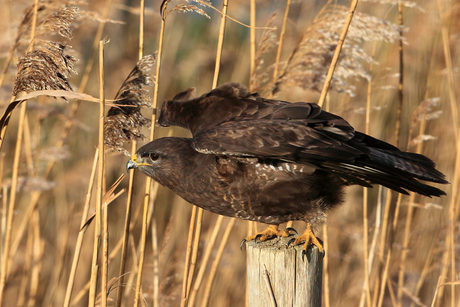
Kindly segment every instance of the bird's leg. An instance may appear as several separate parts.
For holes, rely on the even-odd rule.
[[[297,233],[295,229],[290,227],[285,229],[286,230],[278,230],[279,226],[280,225],[270,225],[263,231],[254,235],[250,236],[249,236],[242,241],[240,247],[246,242],[253,240],[265,241],[271,239],[275,237],[289,237],[292,233],[290,232],[294,232]]]
[[[291,244],[295,245],[293,246],[299,245],[305,242],[303,250],[303,253],[306,253],[307,247],[311,244],[315,245],[321,253],[324,253],[324,249],[322,245],[322,243],[320,243],[318,239],[315,235],[312,229],[311,223],[307,222],[306,224],[306,228],[303,234],[297,237],[292,239],[288,242],[288,246]]]

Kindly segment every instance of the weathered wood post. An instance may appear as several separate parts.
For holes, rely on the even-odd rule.
[[[272,240],[265,242],[259,242],[251,241],[246,244],[247,254],[247,263],[249,307],[260,307],[275,306],[282,307],[286,306],[301,307],[321,307],[322,271],[323,257],[316,247],[308,249],[306,257],[302,261],[302,251],[303,245],[300,246],[285,248],[289,238],[285,238],[278,240]]]

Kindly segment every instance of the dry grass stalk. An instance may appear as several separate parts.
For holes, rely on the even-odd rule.
[[[147,177],[145,183],[145,192],[143,202],[143,208],[142,231],[139,246],[138,271],[136,285],[136,290],[134,302],[134,306],[137,307],[138,305],[142,281],[143,267],[148,226],[148,210],[150,203],[150,199],[152,191],[152,181],[150,177]],[[159,41],[156,71],[156,81],[154,85],[154,91],[152,105],[152,109],[156,111],[158,103],[158,93],[159,87],[161,62],[163,50],[164,37],[165,21],[163,9],[166,9],[167,1],[162,2],[162,18],[159,37]],[[150,131],[149,141],[154,140],[155,125],[153,125]],[[156,122],[156,112],[152,112],[151,122]]]
[[[87,64],[84,71],[78,90],[79,94],[82,94],[86,87],[92,68],[96,54],[97,49],[102,36],[103,31],[105,24],[103,21],[98,27],[97,32],[94,38],[90,56]],[[68,119],[65,124],[60,137],[56,143],[58,147],[62,147],[67,136],[71,128],[75,122],[73,120],[76,116],[79,106],[79,102],[72,104],[71,109],[69,113]],[[103,19],[106,19],[111,5],[112,0],[106,0],[102,16]],[[54,165],[54,161],[50,161],[47,166],[45,173],[45,178],[49,175]]]
[[[140,2],[139,9],[139,56],[139,60],[141,60],[144,56],[144,33],[145,13],[145,0],[141,0]]]
[[[109,109],[104,128],[104,132],[105,144],[109,146],[112,150],[123,153],[129,157],[130,153],[121,147],[126,143],[134,140],[138,141],[146,138],[141,131],[144,127],[150,128],[150,121],[141,114],[141,108],[145,107],[151,109],[151,99],[148,92],[144,87],[153,85],[154,82],[148,72],[155,63],[156,59],[155,53],[144,57],[140,60],[124,82],[117,94],[115,98],[115,106]]]
[[[19,125],[15,151],[13,164],[12,181],[12,186],[10,191],[10,195],[7,218],[7,224],[6,226],[4,243],[2,265],[2,269],[0,273],[0,305],[4,304],[3,303],[3,299],[4,289],[6,281],[8,274],[8,266],[11,244],[11,238],[13,226],[13,218],[14,208],[16,200],[17,183],[18,179],[20,154],[22,142],[23,132],[23,120],[24,122],[26,108],[24,104],[20,111],[20,118],[22,121]]]
[[[388,273],[390,262],[393,256],[393,244],[394,236],[398,223],[399,219],[399,215],[402,201],[402,194],[397,194],[396,208],[394,214],[392,223],[392,227],[388,227],[389,235],[389,239],[390,241],[387,252],[386,260],[381,279],[380,291],[378,303],[378,307],[382,306],[386,287],[387,286],[391,298],[394,306],[396,303],[396,299],[393,293],[393,289],[391,283],[391,282],[388,278]],[[383,243],[386,237],[386,233],[387,228],[384,228],[385,232],[382,231],[383,236],[382,243]],[[389,203],[387,203],[387,210],[389,211]],[[392,196],[388,195],[387,197],[389,198]],[[385,222],[389,222],[388,218]],[[386,214],[389,212],[384,212]],[[384,250],[382,247],[382,251]]]
[[[195,306],[196,298],[198,292],[200,288],[210,257],[213,250],[214,245],[222,223],[224,215],[219,215],[213,228],[213,231],[210,238],[207,242],[206,249],[204,253],[201,265],[195,281],[193,287],[193,289],[189,297],[188,306]]]
[[[369,250],[368,241],[369,243],[368,234],[369,229],[368,214],[368,188],[363,187],[363,241],[364,263],[363,267],[364,275],[364,283],[363,290],[365,294],[366,303],[368,307],[372,307],[371,306],[370,283],[368,266],[369,268],[369,260],[368,256],[369,254]]]
[[[208,306],[211,293],[211,289],[213,284],[214,278],[216,274],[219,263],[231,232],[233,228],[235,221],[234,217],[230,219],[221,241],[217,252],[216,257],[213,262],[210,270],[207,284],[205,288],[205,291],[202,303],[202,306],[204,307]]]
[[[138,276],[141,249],[143,245],[138,243],[137,248],[134,244],[134,239],[132,234],[130,234],[130,245],[132,256],[132,258],[138,261],[133,261],[131,269],[129,271],[128,281],[123,284],[129,285],[124,292],[124,298],[128,298],[131,290],[135,290],[140,296],[142,294],[141,289],[138,292],[133,285],[135,279],[139,280],[139,274]],[[146,209],[142,206],[138,206],[138,208],[135,213],[132,219],[130,226],[130,233],[136,224],[134,223],[140,219],[142,209]],[[152,209],[148,211],[145,221],[150,224],[153,215],[153,198],[149,198],[149,205]],[[151,191],[151,195],[156,195],[159,185],[157,182],[153,182]],[[142,216],[142,220],[144,220],[144,216]]]
[[[189,298],[190,290],[192,283],[196,265],[197,261],[199,246],[201,232],[202,228],[203,216],[203,210],[199,211],[198,210],[198,215],[196,220],[196,224],[193,244],[192,253],[190,261],[190,266],[188,270],[188,278],[186,288],[186,296],[187,300]]]
[[[453,130],[455,137],[456,152],[454,169],[458,169],[460,165],[460,143],[458,102],[456,97],[452,58],[450,49],[449,32],[448,24],[451,24],[447,19],[449,15],[446,15],[446,10],[444,1],[438,1],[439,12],[442,22],[442,41],[445,63],[447,70],[448,92],[451,110]],[[460,171],[455,171],[452,186],[453,186],[451,200],[449,206],[449,231],[446,236],[445,243],[448,248],[444,253],[443,257],[445,260],[450,259],[450,277],[451,281],[456,281],[456,276],[455,237],[456,235],[455,226],[458,220],[458,216],[460,212],[459,207],[459,197],[458,188],[460,181]],[[434,300],[438,300],[436,306],[441,304],[444,293],[444,287],[441,287]],[[448,261],[443,261],[443,267],[441,275],[443,279],[447,277],[447,268],[449,265]],[[451,306],[454,306],[455,302],[455,286],[451,284]]]
[[[221,59],[222,57],[223,41],[225,33],[225,29],[227,16],[228,6],[228,0],[224,0],[223,3],[222,13],[220,26],[218,39],[217,48],[215,67],[213,79],[212,88],[213,88],[217,87],[220,69]]]
[[[400,287],[404,289],[404,284],[405,280],[404,277],[406,270],[406,265],[408,250],[408,246],[410,238],[411,228],[414,211],[415,210],[414,206],[409,206],[408,210],[406,213],[406,220],[404,226],[404,234],[402,246],[400,262],[399,263],[398,286],[397,298],[397,302],[398,306],[402,306],[402,292],[400,295],[399,291]],[[415,198],[415,194],[411,194],[409,202],[413,202]],[[417,152],[420,153],[419,149]]]
[[[213,79],[212,88],[217,87],[220,70],[221,61],[222,57],[223,43],[225,32],[226,20],[228,8],[228,0],[224,0],[223,3],[222,13],[220,26],[218,39],[215,66]],[[199,227],[201,228],[203,213],[203,209],[198,207],[197,220],[197,228]],[[185,287],[185,292],[187,292],[188,284],[187,279],[186,281],[188,272],[184,273],[184,278],[183,287]],[[185,306],[185,302],[184,299],[181,303],[181,305]],[[199,237],[194,239],[198,242],[200,233],[197,233]],[[195,206],[193,209],[195,210]],[[184,294],[184,289],[183,292]]]
[[[316,17],[314,22],[304,33],[301,40],[292,53],[287,62],[285,68],[271,89],[273,94],[285,88],[299,87],[306,90],[321,92],[326,79],[327,70],[333,57],[335,48],[340,38],[340,34],[349,11],[344,6],[333,5],[326,8]],[[362,42],[375,41],[393,42],[400,37],[397,26],[381,19],[362,13],[356,13],[346,35],[347,35],[331,84],[330,89],[341,93],[346,93],[353,96],[355,88],[349,84],[348,80],[356,78],[369,79],[369,74],[362,66],[362,61],[370,63],[374,60],[361,47]]]
[[[123,295],[123,291],[124,287],[122,287],[124,280],[126,267],[126,263],[128,255],[128,248],[130,233],[131,216],[133,196],[134,188],[133,189],[134,181],[134,169],[129,171],[128,192],[126,206],[126,211],[122,241],[122,247],[121,258],[119,274],[119,278],[117,292],[117,296],[116,303],[117,301],[117,306],[121,306],[122,299]],[[133,155],[137,149],[137,142],[133,140],[131,152]]]
[[[108,285],[108,224],[107,203],[103,202],[103,195],[105,191],[105,156],[104,143],[105,99],[105,84],[104,61],[104,47],[105,41],[100,41],[99,56],[99,91],[100,97],[99,128],[98,132],[99,140],[98,148],[101,155],[98,160],[98,171],[96,217],[99,215],[102,235],[102,267],[101,290],[101,303],[102,307],[107,307]]]
[[[84,234],[86,230],[82,228],[86,222],[88,215],[90,204],[92,192],[92,188],[94,183],[97,165],[98,157],[98,149],[96,149],[92,168],[87,191],[85,204],[84,204],[82,216],[80,225],[80,229],[75,246],[74,254],[68,282],[63,306],[66,307],[70,306],[71,294],[75,283],[76,271],[77,267],[80,257]]]
[[[376,209],[376,216],[375,221],[374,232],[370,249],[368,259],[369,257],[368,264],[369,277],[373,271],[374,266],[373,265],[375,256],[382,254],[377,252],[378,243],[379,235],[381,234],[382,216],[383,204],[386,194],[383,192],[387,190],[382,187],[379,187],[377,208]],[[374,290],[373,295],[372,302],[372,306],[376,306],[379,292],[378,291],[378,281],[375,277],[371,282],[369,286]],[[384,263],[381,260],[378,264],[380,265]],[[364,298],[363,301],[364,304]]]
[[[153,187],[151,186],[152,182],[151,180],[146,180],[146,193],[148,189],[148,193],[144,197],[144,202],[142,220],[142,229],[141,238],[138,247],[138,255],[137,272],[136,289],[134,302],[134,306],[138,306],[142,292],[142,279],[144,267],[145,255],[146,242],[147,232],[151,221],[154,205],[155,199],[150,197],[150,195],[155,195],[158,188],[158,183],[154,182]]]
[[[353,0],[345,22],[344,26],[340,35],[339,40],[334,52],[331,63],[328,70],[323,88],[322,87],[321,95],[318,101],[318,106],[322,106],[325,100],[328,93],[333,75],[339,59],[340,54],[344,44],[346,36],[358,4],[358,0]],[[368,304],[370,300],[368,296]]]
[[[379,242],[379,262],[382,266],[385,261],[385,256],[383,252],[381,252],[385,250],[385,246],[387,242],[387,231],[390,224],[390,211],[391,195],[388,195],[392,192],[389,189],[386,197],[386,201],[384,207],[384,211],[383,215],[382,224],[381,234]],[[376,282],[375,291],[378,291],[378,287],[380,286]]]
[[[15,237],[14,241],[12,241],[11,245],[10,254],[16,254],[18,250],[19,246],[20,243],[27,228],[30,224],[30,220],[32,220],[33,216],[33,212],[35,211],[39,198],[38,199],[39,193],[32,193],[32,195],[29,206],[28,206],[23,219],[18,227],[15,228]]]
[[[426,138],[420,142],[415,141],[422,135],[420,134],[411,140],[416,123],[421,122],[425,122],[433,118],[437,118],[442,111],[433,111],[431,106],[436,106],[440,99],[438,98],[428,98],[421,102],[419,106],[414,110],[410,127],[409,132],[409,139],[407,147],[409,148],[426,140]],[[431,264],[434,258],[436,246],[436,244],[439,240],[441,229],[439,229],[430,247],[428,256],[427,257],[415,290],[414,295],[418,297],[424,283],[428,274],[431,269]],[[433,67],[435,62],[434,59],[436,54],[434,46],[432,52],[429,71],[433,71]],[[423,133],[425,128],[424,125],[420,125],[419,132]],[[429,77],[427,81],[427,85],[434,81]],[[429,92],[426,92],[425,96],[428,96]],[[414,306],[413,302],[410,307]],[[436,300],[434,298],[433,302]]]
[[[27,114],[24,122],[25,126],[24,131],[24,148],[27,166],[27,171],[30,177],[36,177],[36,172],[34,166],[34,162],[32,156],[32,146],[36,146],[32,142],[28,115],[27,117]]]
[[[105,26],[106,22],[99,23],[97,31],[94,38],[90,56],[86,66],[85,67],[84,73],[80,82],[80,85],[77,90],[81,93],[85,91],[90,75],[97,53],[100,39],[101,40],[102,36]],[[112,0],[106,0],[105,3],[102,15],[102,19],[107,19],[108,14],[110,9],[112,5]],[[75,104],[71,111],[71,114],[75,114],[78,108],[78,104]],[[68,125],[66,125],[66,130],[69,129]]]
[[[186,250],[185,255],[185,261],[184,268],[182,285],[181,302],[181,307],[186,306],[188,297],[187,287],[188,283],[190,265],[191,257],[193,249],[193,238],[195,226],[196,216],[198,211],[196,206],[193,206],[191,214],[188,233]]]
[[[369,260],[368,241],[368,202],[368,190],[365,186],[363,189],[363,228],[364,262],[364,279],[363,290],[360,303],[360,307],[364,305],[364,299],[366,299],[367,306],[371,306],[370,287],[370,276],[372,264]],[[371,100],[372,84],[372,79],[370,78],[368,82],[367,92],[366,107],[365,133],[369,135],[370,119]],[[375,241],[377,237],[377,230],[375,228],[373,245],[375,246]],[[373,69],[373,63],[371,62],[369,66],[369,72],[371,73]],[[376,44],[374,43],[372,54],[372,57],[375,52],[375,48]]]
[[[19,288],[19,292],[17,305],[22,307],[25,303],[26,297],[26,292],[28,284],[29,278],[28,280],[29,271],[31,267],[33,252],[32,253],[33,243],[33,229],[29,227],[29,233],[27,237],[26,248],[26,257],[24,263],[23,272],[23,276],[21,279],[21,283]]]
[[[415,210],[414,206],[409,206],[408,210],[406,214],[406,218],[404,232],[401,254],[401,258],[399,264],[398,284],[397,301],[398,306],[402,306],[402,290],[399,290],[404,288],[405,280],[406,260],[407,262],[408,244],[409,244],[411,227],[414,211]],[[426,127],[426,122],[425,115],[431,111],[430,105],[436,105],[436,99],[426,99],[421,102],[418,108],[413,112],[411,129],[410,131],[411,133],[415,122],[420,121],[420,125],[418,135],[420,136],[424,135]],[[416,153],[421,153],[423,142],[418,142]],[[410,195],[409,203],[415,203],[415,194]],[[409,141],[407,147],[411,146],[410,145],[411,141]],[[425,92],[425,96],[429,95]],[[407,292],[406,295],[410,295]]]
[[[256,45],[256,36],[255,32],[256,22],[256,1],[254,0],[250,0],[250,27],[251,25],[250,32],[250,76],[253,76],[255,71],[255,65]],[[252,87],[253,82],[250,79],[249,86],[250,91],[255,91]]]
[[[29,295],[28,306],[36,306],[36,301],[37,293],[39,285],[39,276],[42,266],[42,259],[44,247],[44,242],[42,242],[40,234],[40,224],[39,213],[35,209],[32,221],[33,227],[33,263],[31,275],[30,291]]]
[[[88,306],[93,307],[95,306],[97,298],[97,294],[96,290],[97,288],[99,264],[98,262],[99,254],[99,250],[101,243],[102,229],[102,190],[104,167],[104,161],[103,157],[104,153],[103,132],[103,123],[104,115],[103,102],[105,98],[104,96],[103,59],[103,51],[104,41],[99,41],[99,87],[101,103],[100,109],[99,130],[99,142],[98,146],[100,154],[98,161],[98,173],[96,201],[96,213],[94,229],[93,246],[93,251],[91,265],[91,274],[89,291]],[[102,291],[104,297],[106,292]]]
[[[284,40],[287,22],[290,8],[291,4],[291,0],[287,0],[283,23],[281,30],[280,35],[276,57],[274,65],[273,80],[273,82],[275,82],[278,76],[278,67],[280,63],[281,54]]]
[[[157,225],[155,217],[152,222],[152,241],[153,263],[153,306],[159,306],[159,293],[160,295],[159,286],[159,270],[160,272],[159,263],[159,251],[158,242]]]
[[[102,198],[102,203],[106,204],[107,206],[117,198],[123,193],[125,192],[125,189],[122,189],[115,194],[114,195],[114,191],[116,188],[124,178],[126,176],[123,174],[114,182],[109,190],[105,192]],[[96,216],[96,213],[94,213],[89,217],[88,217],[85,223],[81,228],[87,230],[86,229],[93,221]],[[110,259],[114,253],[112,253],[114,252],[110,253],[109,258]],[[120,240],[119,242],[116,246],[121,245]]]

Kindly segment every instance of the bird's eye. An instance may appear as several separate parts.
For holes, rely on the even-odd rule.
[[[159,159],[159,155],[155,153],[151,153],[150,155],[149,153],[149,158],[153,161],[155,161]]]

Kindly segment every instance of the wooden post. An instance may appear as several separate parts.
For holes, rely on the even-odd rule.
[[[299,246],[286,248],[289,238],[284,238],[261,242],[250,241],[246,244],[247,252],[247,264],[249,307],[283,306],[304,307],[321,307],[322,271],[322,265],[323,257],[316,247],[308,249],[303,261],[302,258],[302,251],[303,245]]]

